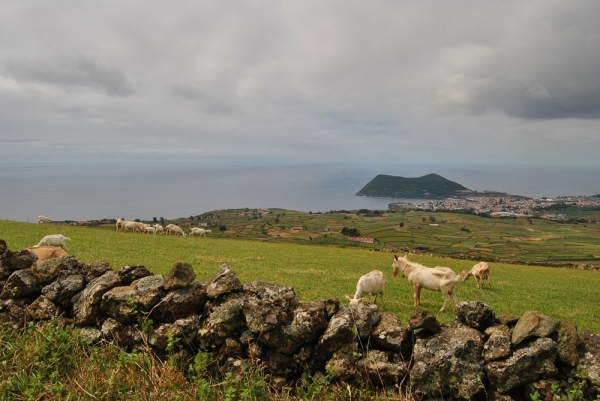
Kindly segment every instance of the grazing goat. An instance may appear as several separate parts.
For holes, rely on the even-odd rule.
[[[191,227],[191,232],[189,234],[190,237],[194,235],[202,236],[206,237],[206,234],[213,232],[209,229],[206,229],[194,227],[192,229]]]
[[[43,238],[36,246],[38,247],[43,246],[56,246],[61,248],[67,252],[68,252],[68,249],[66,245],[65,241],[70,239],[65,236],[61,234],[51,234],[53,235],[48,235]]]
[[[123,218],[118,218],[116,222],[116,230],[117,232],[123,230],[124,232],[124,225],[125,219]]]
[[[48,217],[41,215],[38,218],[38,224],[51,223],[54,221]]]
[[[186,235],[186,234],[179,226],[172,224],[171,224],[166,227],[166,232],[167,234],[174,233],[175,235],[179,234],[183,236],[184,238]]]
[[[137,232],[143,232],[144,228],[144,224],[140,222],[124,220],[123,223],[123,231],[127,231],[130,229]]]
[[[490,269],[489,265],[485,262],[481,262],[474,265],[469,272],[461,271],[460,275],[463,283],[471,276],[471,275],[475,277],[477,286],[478,289],[483,289],[486,279],[490,290],[491,288],[491,280],[489,275]]]
[[[163,227],[159,224],[155,224],[154,226],[155,230],[155,234],[157,234],[159,232],[162,234],[160,235],[164,234],[164,230]]]
[[[383,300],[386,279],[383,273],[378,270],[374,270],[360,277],[356,286],[356,291],[353,298],[346,296],[346,298],[350,303],[350,305],[357,305],[364,299],[363,295],[369,295],[369,301],[371,296],[375,296],[374,303],[376,303],[377,297],[380,294]]]
[[[460,278],[456,273],[449,268],[443,267],[428,268],[420,264],[408,261],[407,257],[399,257],[395,255],[392,266],[394,278],[401,271],[403,277],[406,277],[413,288],[414,292],[414,306],[420,306],[420,292],[421,288],[442,292],[444,296],[444,303],[439,312],[444,311],[451,298],[454,302],[454,309],[458,301],[453,289]]]
[[[34,246],[36,247],[31,247],[24,249],[36,255],[38,261],[55,258],[61,258],[69,256],[65,251],[59,248],[52,246]]]
[[[144,233],[149,233],[156,234],[156,228],[152,226],[147,226],[145,227],[144,228]]]

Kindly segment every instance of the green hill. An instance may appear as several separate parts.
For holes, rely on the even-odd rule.
[[[356,195],[361,196],[384,197],[415,199],[441,199],[451,197],[463,196],[472,192],[467,188],[455,182],[449,180],[437,174],[430,174],[416,178],[408,178],[381,174],[377,176],[362,188]]]

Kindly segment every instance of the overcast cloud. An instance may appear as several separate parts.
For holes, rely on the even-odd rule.
[[[519,162],[599,165],[600,133],[600,4],[597,0],[545,1],[366,1],[362,0],[308,1],[101,1],[60,0],[51,1],[3,1],[0,8],[0,161],[5,162],[165,160],[203,160],[208,158],[301,161],[396,160],[400,162]]]

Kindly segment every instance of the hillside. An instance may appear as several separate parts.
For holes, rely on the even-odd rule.
[[[437,174],[430,174],[416,178],[408,178],[381,174],[377,176],[363,187],[356,195],[361,196],[384,197],[415,199],[441,199],[451,197],[462,196],[466,193],[472,193],[469,189],[455,182],[449,180]]]

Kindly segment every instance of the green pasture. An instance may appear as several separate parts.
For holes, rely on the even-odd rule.
[[[147,234],[115,232],[114,227],[89,227],[42,225],[2,220],[0,224],[0,238],[5,239],[10,250],[20,250],[36,244],[44,235],[60,233],[72,239],[68,245],[71,254],[84,263],[100,260],[107,261],[116,271],[126,265],[143,265],[157,274],[166,274],[176,261],[190,263],[197,273],[197,280],[209,280],[223,263],[227,263],[244,283],[258,280],[294,288],[297,298],[303,301],[322,300],[333,298],[344,299],[344,295],[353,295],[358,277],[372,270],[382,270],[387,276],[386,292],[382,306],[383,311],[394,313],[406,324],[413,309],[413,294],[408,282],[401,277],[391,277],[392,252],[378,252],[354,246],[339,246],[346,243],[338,233],[328,236],[330,246],[307,246],[311,241],[292,242],[267,240],[257,235],[261,230],[250,230],[256,237],[248,236],[238,239],[223,237],[217,232],[205,237],[156,236]],[[576,323],[580,331],[589,330],[600,333],[600,292],[600,272],[596,271],[491,263],[492,289],[478,290],[473,279],[456,285],[455,291],[460,301],[484,301],[499,315],[520,315],[527,310],[535,310],[552,317]],[[457,272],[471,268],[475,261],[453,259],[437,256],[417,256],[409,255],[409,259],[427,266],[447,266]],[[440,321],[447,323],[454,320],[456,314],[450,309],[442,313],[438,312],[443,302],[441,293],[422,291],[422,306],[434,312]],[[479,252],[502,252],[494,249],[495,244],[478,243],[459,227],[466,243]],[[456,246],[448,244],[457,238],[437,239],[437,233],[416,243],[434,246],[441,242],[451,250]],[[372,229],[382,233],[382,238],[393,238],[396,229],[382,227]],[[408,232],[398,228],[405,240],[416,237],[419,232]],[[517,227],[507,227],[507,231],[522,231]],[[539,248],[539,256],[545,255],[545,249]],[[562,244],[565,250],[577,249]]]

